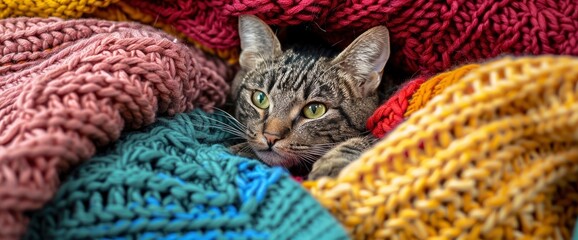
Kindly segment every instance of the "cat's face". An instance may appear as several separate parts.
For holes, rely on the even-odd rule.
[[[282,52],[278,41],[267,25],[256,18],[246,16],[240,18],[240,32],[243,49],[240,60],[242,69],[237,75],[233,85],[233,96],[236,101],[235,118],[246,127],[247,142],[259,158],[267,164],[290,167],[304,161],[311,163],[337,143],[364,134],[366,120],[378,105],[378,98],[376,90],[380,80],[381,72],[389,55],[389,43],[386,30],[379,29],[359,37],[351,46],[335,57],[313,49],[302,51],[287,50]]]

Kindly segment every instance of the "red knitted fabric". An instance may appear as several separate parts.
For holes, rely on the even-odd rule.
[[[386,134],[392,130],[404,120],[406,111],[413,94],[417,91],[421,84],[425,82],[428,78],[424,77],[420,77],[410,81],[405,84],[383,104],[379,107],[367,121],[366,126],[372,133],[375,137],[381,138]]]
[[[424,74],[433,74],[446,70],[452,66],[466,62],[495,57],[503,53],[526,54],[561,54],[578,55],[578,2],[574,0],[538,0],[516,1],[477,0],[471,1],[457,0],[441,1],[419,0],[365,0],[349,1],[327,0],[284,1],[264,0],[176,0],[170,1],[138,0],[129,2],[136,8],[153,16],[160,21],[173,25],[175,29],[183,33],[207,47],[218,49],[230,49],[237,48],[239,44],[237,32],[236,17],[241,14],[255,14],[270,24],[285,26],[306,23],[318,31],[333,43],[348,44],[354,36],[375,25],[383,24],[389,27],[393,46],[391,63],[403,69]]]
[[[230,74],[223,63],[206,58],[197,51],[175,41],[172,37],[153,28],[138,24],[113,22],[98,20],[69,20],[28,18],[0,19],[0,239],[17,238],[25,229],[26,219],[22,212],[39,208],[51,198],[59,184],[58,174],[94,154],[96,148],[117,139],[123,129],[138,128],[153,122],[157,114],[173,114],[199,107],[205,109],[224,103],[228,86],[224,76]]]

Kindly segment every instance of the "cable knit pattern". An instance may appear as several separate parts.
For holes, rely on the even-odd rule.
[[[0,121],[0,238],[15,237],[24,231],[26,219],[21,212],[39,208],[53,196],[59,184],[58,174],[63,172],[94,154],[97,146],[102,146],[116,140],[123,129],[135,129],[153,123],[157,114],[169,115],[197,108],[208,110],[225,102],[228,85],[224,78],[230,76],[230,70],[221,62],[206,58],[199,51],[177,42],[174,38],[151,27],[138,24],[113,22],[100,20],[70,20],[30,18],[12,18],[0,21]]]
[[[573,0],[550,1],[552,0],[507,1],[485,0],[468,1],[458,0],[447,1],[409,0],[379,0],[341,1],[335,0],[299,1],[247,0],[203,0],[199,1],[181,0],[160,3],[152,0],[137,0],[118,3],[111,7],[97,10],[96,15],[111,19],[129,19],[146,22],[156,26],[165,26],[183,34],[206,49],[216,52],[222,57],[235,59],[238,54],[237,16],[243,14],[255,14],[271,25],[286,26],[304,23],[334,44],[345,46],[357,35],[373,26],[383,24],[389,28],[394,51],[389,63],[407,71],[422,74],[435,74],[466,62],[492,58],[504,53],[521,54],[557,54],[578,55],[578,3]]]
[[[310,192],[344,224],[355,239],[401,238],[406,239],[569,239],[578,213],[578,93],[578,58],[563,56],[537,56],[517,58],[508,57],[475,66],[465,66],[469,72],[435,96],[357,160],[345,168],[336,179],[324,178],[314,182],[303,182]],[[453,71],[458,75],[464,71]]]

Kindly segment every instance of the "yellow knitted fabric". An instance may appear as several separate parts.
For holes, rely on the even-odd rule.
[[[432,99],[380,142],[345,169],[338,178],[306,182],[304,186],[346,226],[354,239],[570,239],[572,227],[578,213],[578,58],[559,56],[539,56],[519,58],[505,58],[486,63],[471,71]]]
[[[21,16],[34,17],[47,17],[74,18],[78,18],[84,14],[93,12],[98,8],[106,7],[115,2],[120,0],[0,0],[0,18],[17,17]]]
[[[403,117],[407,117],[414,113],[416,110],[420,109],[432,98],[440,93],[446,88],[460,79],[466,74],[470,72],[470,71],[479,67],[479,65],[475,64],[466,65],[453,70],[438,75],[421,84],[417,91],[413,94],[406,111]]]

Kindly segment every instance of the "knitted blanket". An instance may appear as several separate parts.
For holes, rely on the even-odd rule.
[[[405,111],[409,115],[406,120],[384,135],[383,140],[342,171],[338,178],[303,183],[311,193],[343,223],[355,239],[377,239],[388,238],[421,239],[429,238],[442,239],[569,239],[578,213],[578,103],[578,58],[563,56],[536,56],[519,58],[508,57],[477,65],[467,65],[426,80],[417,86],[420,80],[409,83],[393,97],[403,103],[407,93],[412,92]]]
[[[196,108],[209,109],[224,102],[228,85],[225,80],[230,74],[230,70],[220,61],[207,58],[199,51],[180,43],[172,37],[151,27],[138,24],[93,20],[71,20],[28,18],[12,18],[0,21],[0,127],[0,238],[17,236],[23,232],[27,221],[22,212],[39,208],[52,198],[59,184],[59,174],[93,155],[97,147],[105,145],[117,139],[123,129],[135,129],[152,123],[158,114],[171,115]]]
[[[392,42],[392,55],[388,64],[393,69],[402,69],[411,73],[430,74],[446,71],[453,66],[462,65],[467,62],[496,57],[504,53],[517,54],[561,54],[578,55],[578,3],[574,0],[547,1],[541,0],[515,1],[479,0],[474,1],[382,0],[341,1],[337,0],[293,1],[259,0],[225,0],[221,1],[205,0],[186,0],[170,1],[139,0],[135,1],[121,1],[97,10],[92,14],[102,18],[118,20],[137,20],[186,36],[207,50],[215,52],[224,58],[235,59],[238,53],[237,15],[253,13],[272,25],[283,26],[305,24],[312,30],[328,40],[330,45],[346,46],[358,35],[371,27],[382,24],[389,28]]]
[[[346,239],[347,235],[335,219],[280,167],[270,168],[258,161],[232,155],[221,143],[233,137],[221,130],[208,126],[228,120],[220,115],[210,115],[199,110],[184,114],[179,114],[172,118],[160,118],[157,123],[141,131],[126,134],[111,147],[102,151],[73,171],[63,182],[55,197],[40,211],[33,214],[25,239],[212,239]]]

